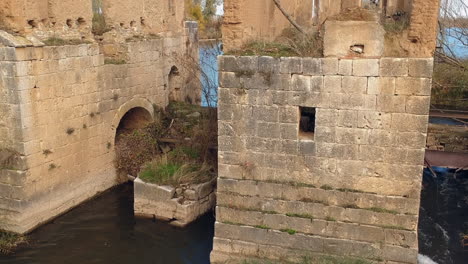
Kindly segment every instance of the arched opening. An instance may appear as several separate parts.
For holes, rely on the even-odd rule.
[[[169,100],[172,101],[182,101],[183,97],[181,89],[182,83],[182,79],[179,70],[176,66],[172,66],[168,77],[169,86],[168,84],[169,90]]]
[[[152,115],[148,112],[148,110],[142,107],[136,107],[129,110],[121,119],[116,132],[116,142],[118,139],[119,135],[126,133],[131,132],[136,129],[140,129],[145,127],[153,121]]]

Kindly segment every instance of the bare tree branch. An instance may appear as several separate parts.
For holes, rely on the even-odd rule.
[[[289,22],[299,31],[303,34],[305,35],[306,33],[300,25],[296,22],[294,20],[286,11],[281,5],[282,4],[278,1],[280,0],[273,0],[273,1],[278,9],[279,9]]]

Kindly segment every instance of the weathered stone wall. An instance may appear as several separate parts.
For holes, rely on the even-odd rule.
[[[248,41],[254,40],[273,41],[287,28],[292,26],[276,7],[273,2],[268,0],[254,1],[225,0],[225,13],[223,29],[223,42],[226,51],[239,48]],[[407,57],[432,57],[436,45],[437,23],[439,12],[439,0],[416,0],[412,1],[388,0],[385,13],[390,16],[396,12],[403,11],[410,15],[410,29],[399,37],[397,46],[404,49]],[[364,2],[369,3],[369,1],[353,0],[327,0],[305,1],[283,0],[281,3],[292,17],[302,26],[307,29],[320,25],[326,20],[339,14],[343,10],[350,8],[364,6]],[[381,6],[384,1],[380,1]]]
[[[100,53],[98,45],[85,44],[73,46],[10,48],[0,48],[1,82],[0,116],[6,115],[8,119],[0,123],[0,132],[8,136],[1,139],[2,146],[16,150],[26,161],[25,167],[4,169],[0,170],[0,214],[8,218],[0,222],[0,227],[19,232],[27,231],[117,183],[116,173],[114,167],[114,144],[116,129],[123,115],[132,108],[141,107],[153,115],[153,106],[165,107],[168,102],[168,76],[172,66],[180,66],[175,58],[186,55],[188,39],[187,34],[177,37],[127,43],[128,60],[122,65],[105,64],[104,55]],[[184,82],[190,78],[182,75]],[[17,131],[23,132],[18,137]],[[195,91],[191,94],[201,94]],[[4,94],[11,95],[4,98]]]
[[[289,23],[272,1],[268,0],[248,1],[250,0],[224,0],[224,9],[223,40],[225,50],[230,50],[241,47],[247,41],[260,39],[269,40],[273,40],[283,32],[283,30],[290,27]],[[308,27],[312,25],[312,1],[307,1],[283,0],[281,2],[284,8],[302,25]]]
[[[0,28],[22,34],[33,35],[41,39],[46,39],[52,37],[57,37],[69,39],[78,39],[85,38],[90,40],[93,20],[93,0],[80,1],[70,0],[3,0],[0,4]],[[103,0],[101,9],[106,20],[108,29],[114,29],[134,33],[166,33],[166,35],[174,36],[183,32],[185,9],[185,1],[171,0],[140,0],[134,1],[112,0]]]
[[[409,53],[409,57],[432,57],[436,46],[437,32],[440,0],[413,0],[408,37],[411,42]]]
[[[150,33],[170,32],[172,34],[179,32],[183,27],[181,26],[183,22],[185,14],[185,1],[173,0],[136,0],[132,1],[122,0],[108,0],[103,2],[103,12],[107,19],[108,24],[113,27],[120,28],[137,28],[140,30]]]
[[[222,263],[230,259],[265,258],[296,260],[302,256],[331,255],[362,258],[393,263],[416,263],[418,250],[417,229],[421,184],[431,87],[432,59],[337,59],[246,57],[222,56],[220,60],[219,121],[219,171],[214,248],[211,257],[212,263]],[[303,137],[299,131],[300,107],[316,107],[315,130],[313,139]]]
[[[186,226],[214,208],[216,201],[216,197],[215,193],[216,187],[216,178],[201,184],[184,185],[176,187],[170,186],[160,186],[155,184],[147,183],[138,178],[134,182],[134,211],[136,216],[160,219],[160,220],[167,221],[172,225],[182,227]]]

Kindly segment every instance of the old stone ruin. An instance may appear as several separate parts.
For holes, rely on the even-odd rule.
[[[218,110],[217,201],[214,245],[211,255],[211,263],[235,263],[250,259],[270,259],[281,261],[318,260],[325,256],[382,263],[416,263],[418,250],[417,230],[424,152],[426,141],[438,4],[438,0],[388,1],[343,0],[339,1],[269,1],[225,0],[224,43],[227,52],[239,51],[219,58],[220,81]],[[170,101],[200,102],[200,88],[196,78],[190,76],[181,58],[198,56],[197,24],[184,19],[184,1],[141,0],[135,1],[111,0],[81,2],[71,1],[39,0],[32,4],[24,1],[6,0],[0,4],[0,158],[0,228],[20,233],[27,232],[120,182],[115,166],[117,137],[128,129],[142,131],[149,124],[160,119],[158,109],[167,107]],[[193,184],[144,181],[142,172],[135,181],[135,214],[160,218],[182,227],[208,210],[214,204],[215,182],[212,178]],[[291,20],[297,22],[299,29],[316,34],[321,40],[320,57],[301,57],[242,53],[242,46],[251,40],[273,41],[291,26]],[[389,38],[386,22],[397,17],[404,13],[409,24]],[[166,151],[163,144],[160,152],[169,153],[178,147]],[[281,2],[282,12],[274,2]]]
[[[281,1],[281,5],[294,20],[289,22],[272,1],[225,1],[226,9],[224,36],[228,55],[220,57],[219,120],[219,172],[214,246],[211,256],[211,263],[237,263],[244,259],[271,259],[280,262],[299,262],[305,259],[319,263],[326,256],[349,261],[361,261],[365,263],[417,263],[418,247],[417,228],[431,89],[431,81],[439,1],[415,1],[405,1],[409,6],[400,6],[402,12],[409,9],[409,24],[390,41],[385,26],[393,1],[387,1],[388,6],[374,5],[364,8],[365,1],[324,1],[309,1],[305,6],[295,1]],[[299,23],[298,31],[316,30],[323,39],[323,58],[299,57],[282,57],[284,44],[269,44],[293,22]],[[253,9],[266,16],[262,17],[248,10]],[[398,52],[394,52],[395,43],[400,43]],[[347,5],[353,3],[354,7],[350,10]],[[371,14],[363,20],[362,14]],[[244,54],[243,47],[249,47]]]
[[[23,233],[27,232],[115,185],[120,182],[115,167],[115,150],[116,136],[123,119],[126,126],[137,129],[157,119],[154,109],[165,108],[171,100],[199,103],[201,91],[197,78],[190,76],[182,62],[183,58],[198,58],[197,23],[185,21],[185,2],[172,0],[124,1],[120,0],[68,1],[49,0],[29,1],[5,0],[0,3],[0,202],[0,229]]]

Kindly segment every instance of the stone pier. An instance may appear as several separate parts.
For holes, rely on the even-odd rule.
[[[362,59],[314,58],[286,58],[221,56],[220,62],[219,119],[219,174],[214,247],[211,257],[212,264],[254,258],[266,258],[293,261],[303,257],[318,258],[323,255],[359,258],[386,263],[416,263],[418,251],[417,228],[423,165],[431,87],[433,59],[399,58]]]

